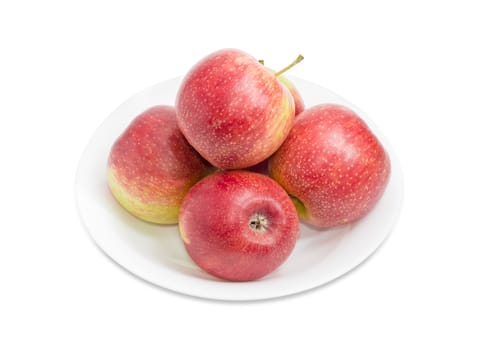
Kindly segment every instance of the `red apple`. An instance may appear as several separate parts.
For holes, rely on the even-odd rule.
[[[304,111],[305,107],[303,100],[299,92],[291,81],[286,78],[280,75],[278,78],[290,92],[294,100],[295,110],[295,117],[299,114]],[[261,162],[252,166],[245,168],[244,170],[250,171],[270,176],[268,166],[270,157]],[[269,69],[270,71],[275,72],[273,70]],[[259,61],[263,64],[263,61]]]
[[[312,225],[323,228],[349,223],[359,219],[371,210],[383,194],[390,175],[390,161],[386,151],[364,121],[350,109],[339,105],[327,104],[316,106],[306,110],[297,117],[288,138],[276,153],[270,160],[269,166],[272,177],[293,197],[300,217]]]
[[[284,76],[280,75],[277,75],[277,77],[282,84],[288,89],[294,100],[295,110],[295,116],[296,116],[305,110],[305,107],[304,102],[298,90],[292,82]],[[300,55],[297,59],[292,65],[296,64],[303,60],[303,56]],[[274,74],[278,74],[272,69],[268,68],[268,70]],[[265,61],[261,60],[259,61],[263,66],[264,62]]]
[[[285,139],[292,126],[294,115],[294,102],[291,94],[275,75],[251,56],[238,50],[226,49],[211,54],[196,64],[186,76],[178,92],[176,102],[179,126],[189,143],[206,159],[218,168],[227,169],[237,169],[249,167],[262,161],[274,153]]]
[[[293,83],[288,79],[282,76],[277,77],[287,88],[291,94],[294,100],[295,110],[295,116],[296,116],[305,110],[305,106],[302,98],[299,92]]]
[[[108,183],[112,193],[119,203],[128,211],[139,218],[153,223],[168,224],[178,222],[178,213],[181,202],[187,191],[191,186],[208,173],[211,167],[187,142],[177,125],[175,108],[168,106],[156,106],[147,110],[135,118],[114,144],[111,150],[108,162]]]
[[[288,195],[275,181],[264,175],[243,171],[228,171],[215,173],[203,179],[190,189],[181,206],[179,218],[179,228],[186,250],[196,264],[207,272],[220,278],[233,281],[248,281],[258,279],[272,272],[284,262],[293,250],[299,230],[299,224],[294,205]]]

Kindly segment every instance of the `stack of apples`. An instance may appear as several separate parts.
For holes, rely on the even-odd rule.
[[[113,195],[124,208],[140,219],[157,224],[178,224],[179,232],[188,254],[199,267],[217,277],[232,281],[249,281],[261,278],[278,268],[291,255],[299,234],[299,220],[318,228],[318,235],[324,229],[353,222],[365,216],[375,205],[383,194],[390,175],[390,162],[387,152],[363,120],[347,107],[334,104],[321,104],[305,108],[300,93],[291,82],[280,75],[303,58],[299,56],[291,65],[275,73],[244,51],[225,49],[210,54],[194,65],[185,77],[178,91],[175,106],[154,106],[137,116],[112,146],[108,162],[108,184]]]

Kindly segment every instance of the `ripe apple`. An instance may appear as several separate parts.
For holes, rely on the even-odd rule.
[[[305,110],[304,102],[298,90],[292,82],[284,76],[280,75],[282,72],[277,73],[272,69],[268,68],[269,71],[276,75],[280,82],[288,89],[292,96],[294,100],[295,110],[295,116],[296,116]],[[299,56],[294,62],[291,66],[296,64],[303,60],[303,56],[299,54]],[[264,60],[258,60],[263,66],[264,64]],[[291,68],[290,65],[287,69]]]
[[[298,90],[295,86],[290,80],[283,76],[278,76],[278,78],[287,88],[291,94],[294,100],[295,110],[295,116],[296,116],[305,110],[305,107],[304,102]]]
[[[191,145],[207,160],[216,167],[223,169],[237,169],[249,167],[262,161],[275,152],[288,135],[294,119],[294,102],[291,94],[275,75],[251,56],[239,50],[225,49],[210,54],[195,65],[186,76],[178,92],[176,101],[179,127]]]
[[[256,173],[235,170],[215,173],[204,178],[191,188],[182,203],[179,216],[179,228],[186,250],[196,264],[208,273],[223,279],[234,281],[248,281],[258,279],[272,272],[284,262],[293,250],[298,235],[299,227],[298,217],[293,204],[287,193],[272,178]]]
[[[208,173],[211,167],[187,142],[178,128],[175,109],[170,106],[156,106],[147,110],[135,118],[123,133],[116,141],[111,149],[108,162],[108,184],[112,193],[119,203],[128,211],[139,218],[154,223],[169,224],[178,222],[178,213],[181,202],[187,191],[191,186]]]
[[[305,58],[300,54],[290,65],[277,72],[273,72],[283,85],[288,89],[292,96],[294,100],[295,110],[295,117],[299,114],[304,111],[305,107],[303,100],[299,92],[291,81],[282,75],[285,72],[303,60]],[[263,64],[263,60],[259,62]]]
[[[324,228],[348,223],[359,219],[371,210],[383,194],[390,175],[390,161],[386,151],[364,121],[351,110],[340,105],[324,104],[307,109],[296,118],[293,128],[285,142],[270,160],[269,167],[272,177],[292,195],[300,218],[317,227]]]
[[[282,75],[280,75],[270,68],[268,68],[269,71],[276,75],[278,79],[288,90],[292,96],[295,107],[295,117],[301,113],[305,110],[305,104],[303,101],[302,97],[293,83]],[[303,60],[303,56],[301,54],[292,64],[292,66],[298,63]],[[257,62],[259,62],[263,65],[265,61],[261,60]],[[288,67],[289,70],[292,67]],[[280,70],[280,74],[282,73]]]

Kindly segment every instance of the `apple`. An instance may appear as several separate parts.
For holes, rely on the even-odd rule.
[[[178,222],[178,215],[180,204],[188,189],[210,171],[211,167],[187,142],[177,125],[175,108],[168,106],[155,106],[142,113],[133,120],[120,137],[116,140],[111,149],[108,161],[108,185],[114,197],[129,212],[139,218],[149,222],[163,224],[170,224]]]
[[[305,105],[303,100],[298,90],[295,86],[290,80],[283,76],[278,76],[278,78],[283,85],[288,89],[292,96],[294,100],[295,110],[295,116],[296,116],[305,110]]]
[[[280,82],[288,89],[292,96],[294,100],[295,110],[295,117],[299,114],[304,111],[305,107],[304,102],[298,90],[292,82],[284,76],[278,74],[283,72],[277,73],[272,69],[268,68],[269,71],[276,75]],[[299,56],[292,65],[296,64],[303,60],[303,56],[299,54]],[[260,64],[264,65],[264,60],[259,60]],[[290,68],[292,67],[288,67],[288,69]]]
[[[207,160],[216,167],[223,169],[240,169],[254,165],[264,160],[274,153],[286,138],[291,128],[294,117],[294,101],[292,95],[276,76],[254,58],[246,53],[233,49],[225,49],[210,54],[195,65],[185,77],[179,89],[176,100],[179,127],[190,144]]]
[[[300,218],[317,227],[326,228],[352,222],[362,217],[372,209],[383,194],[390,175],[390,159],[385,149],[363,120],[351,110],[343,106],[332,104],[323,104],[307,109],[297,117],[289,136],[269,162],[270,175],[293,197]]]
[[[298,217],[293,204],[285,190],[269,177],[260,174],[238,170],[214,173],[201,180],[190,189],[182,203],[179,216],[179,230],[186,249],[193,261],[206,272],[223,279],[233,281],[249,281],[258,279],[277,269],[289,256],[295,246],[299,229]]]

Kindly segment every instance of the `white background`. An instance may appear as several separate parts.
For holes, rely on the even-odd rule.
[[[237,349],[274,348],[373,349],[479,349],[480,299],[479,157],[480,79],[480,15],[473,1],[277,1],[269,3],[258,1],[6,1],[0,3],[0,205],[0,349],[101,349],[180,348]],[[225,47],[236,47],[265,60],[272,68],[280,68],[301,53],[307,58],[290,73],[336,91],[366,112],[383,131],[398,152],[404,170],[406,191],[403,212],[395,231],[375,255],[355,271],[326,286],[296,296],[261,302],[245,303],[214,302],[178,295],[145,283],[125,272],[100,252],[84,230],[76,213],[73,191],[74,173],[82,152],[94,130],[111,111],[132,94],[158,82],[184,74],[194,62],[210,52]]]

